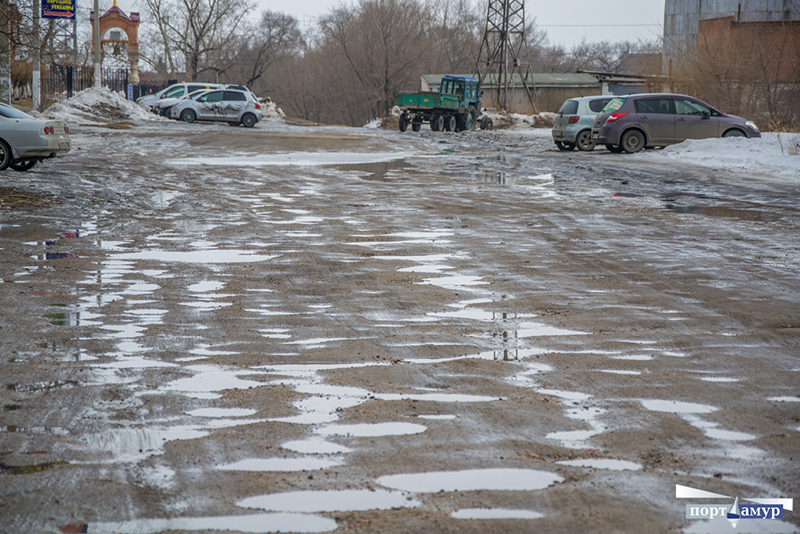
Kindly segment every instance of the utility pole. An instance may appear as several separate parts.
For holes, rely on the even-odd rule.
[[[532,109],[536,113],[533,94],[528,85],[530,70],[529,66],[522,73],[520,58],[523,46],[525,50],[525,61],[528,57],[525,30],[524,0],[489,0],[486,22],[486,26],[477,62],[480,84],[483,88],[487,78],[495,83],[496,91],[495,103],[501,109],[507,110],[509,105],[509,87],[513,89],[515,73],[520,77]]]
[[[94,88],[100,88],[102,84],[101,71],[101,59],[100,41],[99,20],[100,16],[99,11],[99,0],[94,0],[93,40],[94,44]]]
[[[41,50],[40,37],[40,17],[41,13],[40,0],[34,0],[33,7],[33,41],[32,39],[33,51],[32,80],[32,111],[40,111],[41,103],[41,84],[40,73],[41,65],[40,54]]]
[[[11,8],[8,0],[0,0],[0,101],[11,105],[11,61],[12,57],[11,48]]]

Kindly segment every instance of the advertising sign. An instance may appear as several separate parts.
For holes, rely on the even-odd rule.
[[[75,19],[75,8],[76,0],[42,0],[41,9],[41,17],[44,18],[67,19]]]

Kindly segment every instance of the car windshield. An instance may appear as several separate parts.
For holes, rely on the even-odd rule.
[[[602,109],[603,113],[613,112],[618,110],[624,103],[626,99],[624,98],[614,98]]]
[[[9,106],[0,103],[0,116],[7,118],[14,119],[32,119],[33,117],[23,112]]]

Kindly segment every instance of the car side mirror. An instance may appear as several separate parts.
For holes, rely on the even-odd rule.
[[[703,112],[703,119],[709,119],[711,114],[710,111],[707,110]]]

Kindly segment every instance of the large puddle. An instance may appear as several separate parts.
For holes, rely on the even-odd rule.
[[[300,512],[309,513],[359,511],[368,510],[387,510],[397,508],[414,508],[420,506],[420,502],[405,494],[382,490],[341,490],[339,491],[300,491],[265,495],[247,498],[237,502],[238,506],[246,508],[257,508],[269,511],[284,512]]]
[[[463,491],[494,490],[501,491],[529,491],[543,489],[563,480],[562,476],[550,472],[526,469],[497,468],[499,469],[480,469],[457,471],[446,471],[411,474],[388,475],[378,478],[376,482],[382,486],[393,489],[418,493],[429,493]]]
[[[158,519],[146,519],[118,522],[99,522],[86,525],[68,525],[60,528],[64,532],[85,532],[93,534],[155,534],[167,531],[232,531],[250,533],[308,533],[329,532],[338,528],[336,521],[324,517],[302,514],[268,513],[262,514],[231,516],[201,517]]]

